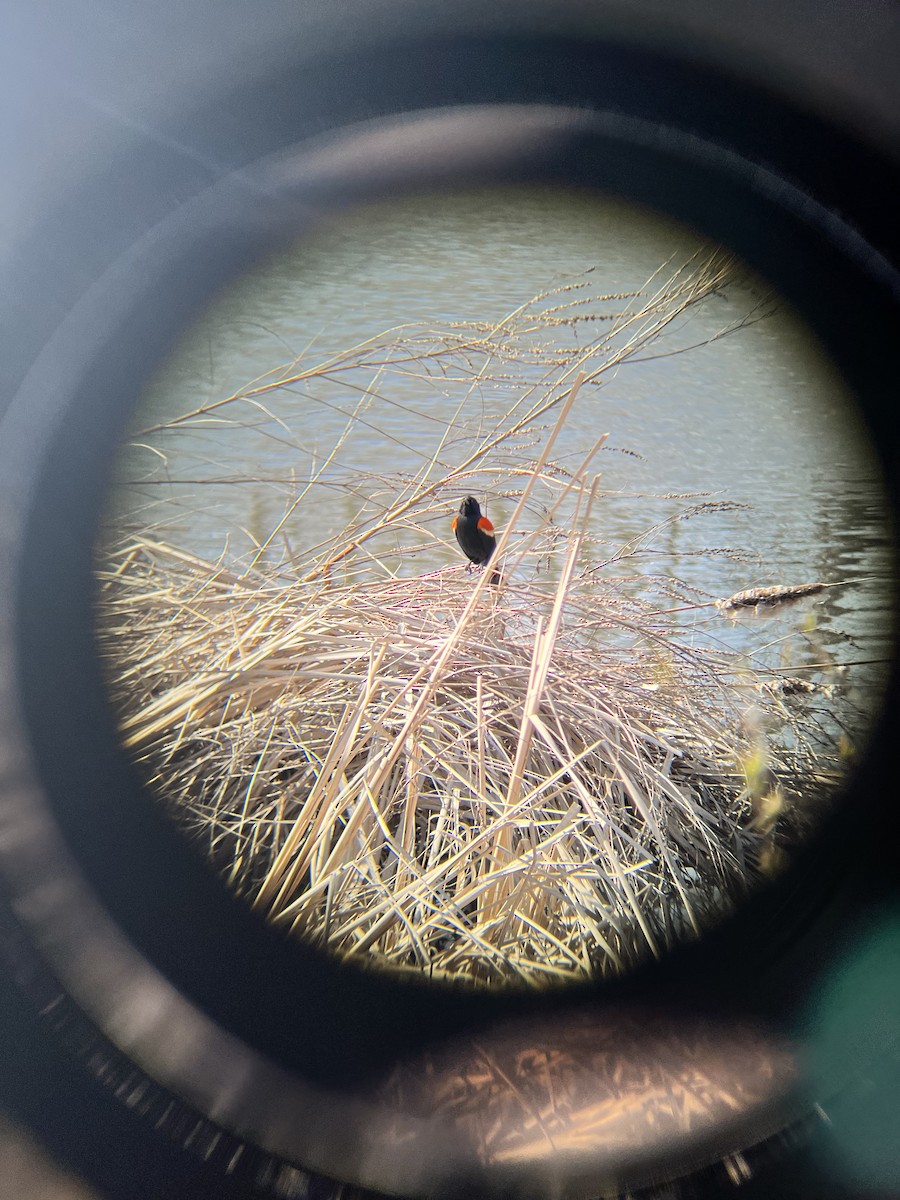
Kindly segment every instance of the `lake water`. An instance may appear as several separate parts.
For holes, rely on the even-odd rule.
[[[832,586],[810,616],[793,609],[767,622],[717,619],[716,638],[781,665],[826,655],[839,662],[883,661],[888,655],[888,614],[893,601],[886,502],[878,474],[845,388],[809,333],[785,306],[713,344],[698,345],[753,310],[765,296],[762,284],[746,281],[690,311],[655,348],[582,389],[553,456],[573,466],[603,431],[610,437],[596,461],[604,491],[594,513],[594,530],[612,550],[662,524],[634,564],[641,572],[679,576],[702,598],[724,597],[744,588],[818,581]],[[497,322],[539,293],[584,282],[588,287],[557,300],[635,292],[666,262],[683,263],[700,245],[685,228],[612,200],[541,190],[507,190],[403,201],[346,215],[267,263],[225,293],[187,337],[151,386],[135,422],[138,430],[222,400],[293,359],[309,367],[398,325],[439,333],[462,321]],[[439,450],[448,415],[461,405],[460,421],[483,428],[506,410],[523,388],[538,384],[546,368],[522,360],[476,383],[404,370],[344,369],[215,409],[173,430],[140,435],[123,457],[118,507],[124,519],[152,526],[157,536],[210,557],[246,559],[280,522],[304,483],[332,452],[364,391],[371,390],[364,411],[297,516],[282,531],[293,553],[338,531],[359,507],[354,481],[373,472],[386,476],[384,497],[371,492],[372,503],[387,503],[392,479],[417,470]],[[423,573],[459,560],[449,523],[463,493],[445,496],[402,559],[390,543],[371,547],[404,574]],[[548,333],[567,352],[597,335],[598,322],[584,321]],[[864,699],[881,677],[880,666],[853,667],[852,688]],[[504,459],[467,481],[466,490],[489,497],[498,488],[490,468],[515,466]],[[576,310],[596,317],[631,302],[599,299]],[[703,500],[735,503],[682,521],[675,518]],[[515,501],[493,498],[487,510],[501,529]]]

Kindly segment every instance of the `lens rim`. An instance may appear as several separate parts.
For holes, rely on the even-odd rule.
[[[358,1083],[433,1039],[527,1012],[547,1012],[584,1002],[626,1003],[651,993],[667,1002],[771,1018],[790,1009],[822,968],[818,957],[851,902],[875,903],[877,888],[848,866],[847,830],[827,827],[795,869],[702,943],[616,983],[573,988],[564,995],[475,994],[390,980],[331,960],[276,933],[234,898],[149,800],[118,743],[92,636],[92,544],[106,489],[107,467],[124,421],[122,393],[150,375],[191,315],[223,284],[319,210],[363,197],[320,187],[289,196],[269,193],[246,173],[198,196],[130,247],[67,317],[30,375],[10,414],[18,462],[3,480],[14,487],[20,524],[7,535],[5,553],[14,570],[14,673],[7,680],[24,728],[4,730],[26,779],[18,785],[20,828],[34,826],[42,795],[50,800],[46,828],[9,872],[21,919],[46,936],[34,883],[66,876],[67,904],[86,886],[129,942],[223,1031],[315,1086]],[[274,114],[264,145],[279,149],[320,128],[347,126],[365,102],[386,115],[460,100],[589,104],[605,113],[606,129],[579,129],[514,179],[611,190],[685,220],[734,248],[803,312],[857,392],[882,459],[896,510],[897,420],[890,403],[890,328],[896,308],[891,261],[897,233],[877,204],[861,201],[867,180],[897,181],[897,165],[864,152],[852,140],[732,80],[714,80],[729,96],[697,129],[712,80],[702,73],[652,56],[607,45],[500,38],[447,46],[433,43],[339,64],[322,96],[291,72],[229,102]],[[881,814],[874,788],[887,774],[897,697],[896,671],[868,754],[847,799],[875,820]],[[297,1008],[321,1015],[336,1036],[298,1029]],[[836,196],[844,199],[844,212],[881,248],[877,253],[831,212]],[[484,167],[466,181],[511,177]],[[397,181],[383,176],[367,193],[374,198]],[[348,103],[336,103],[335,80],[347,86]],[[399,62],[419,68],[399,85]],[[85,930],[70,929],[72,957]],[[60,944],[44,946],[49,960],[59,962]],[[251,995],[233,960],[257,985]],[[853,186],[834,184],[855,171]]]

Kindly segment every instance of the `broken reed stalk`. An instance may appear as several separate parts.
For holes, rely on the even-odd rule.
[[[725,611],[732,611],[744,608],[772,608],[790,603],[822,593],[827,585],[820,583],[810,583],[799,585],[779,585],[762,588],[745,589],[725,599],[716,601],[716,606]]]

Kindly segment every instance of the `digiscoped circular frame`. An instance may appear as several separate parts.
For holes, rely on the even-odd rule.
[[[846,800],[857,814],[853,836],[832,822],[787,876],[701,942],[621,982],[552,995],[481,994],[400,982],[344,966],[279,936],[230,894],[147,797],[118,742],[93,643],[93,548],[113,454],[141,389],[183,328],[231,278],[343,206],[421,190],[522,181],[607,191],[674,215],[735,250],[806,315],[858,396],[896,502],[897,417],[894,408],[897,234],[883,199],[896,191],[897,165],[777,99],[672,60],[605,43],[500,38],[379,46],[369,54],[287,71],[230,93],[223,110],[244,113],[245,125],[225,154],[211,109],[192,118],[192,139],[208,151],[201,164],[174,154],[147,165],[125,151],[106,178],[138,172],[158,210],[149,224],[94,178],[62,217],[74,246],[103,209],[112,217],[104,252],[84,271],[82,291],[38,354],[6,416],[0,446],[0,486],[7,514],[0,547],[3,812],[0,855],[12,921],[65,992],[124,1057],[216,1129],[279,1160],[407,1195],[449,1188],[461,1166],[440,1127],[407,1131],[432,1157],[399,1166],[387,1118],[365,1098],[393,1065],[450,1036],[466,1037],[517,1018],[552,1021],[590,1005],[599,1015],[649,1003],[676,1025],[687,1013],[767,1024],[790,1035],[792,1016],[862,909],[884,900],[859,862],[872,853],[864,814],[876,825],[896,719],[896,678],[892,679],[883,717]],[[614,1164],[623,1185],[684,1168],[696,1145]],[[779,1108],[777,1118],[752,1114],[732,1139],[756,1140],[788,1118]],[[545,1187],[586,1186],[585,1165],[561,1166]],[[499,1183],[527,1190],[527,1175],[501,1175]],[[709,1158],[728,1149],[714,1137],[703,1150]],[[447,137],[421,137],[428,121]],[[485,1190],[495,1183],[489,1170],[476,1178]]]

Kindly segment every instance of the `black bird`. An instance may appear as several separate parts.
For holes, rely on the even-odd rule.
[[[488,518],[482,515],[478,501],[473,496],[469,496],[461,503],[458,515],[453,518],[452,527],[459,545],[466,557],[475,565],[483,565],[488,562],[496,548],[496,538],[493,524]],[[500,573],[494,571],[490,583],[496,585],[500,583]]]

